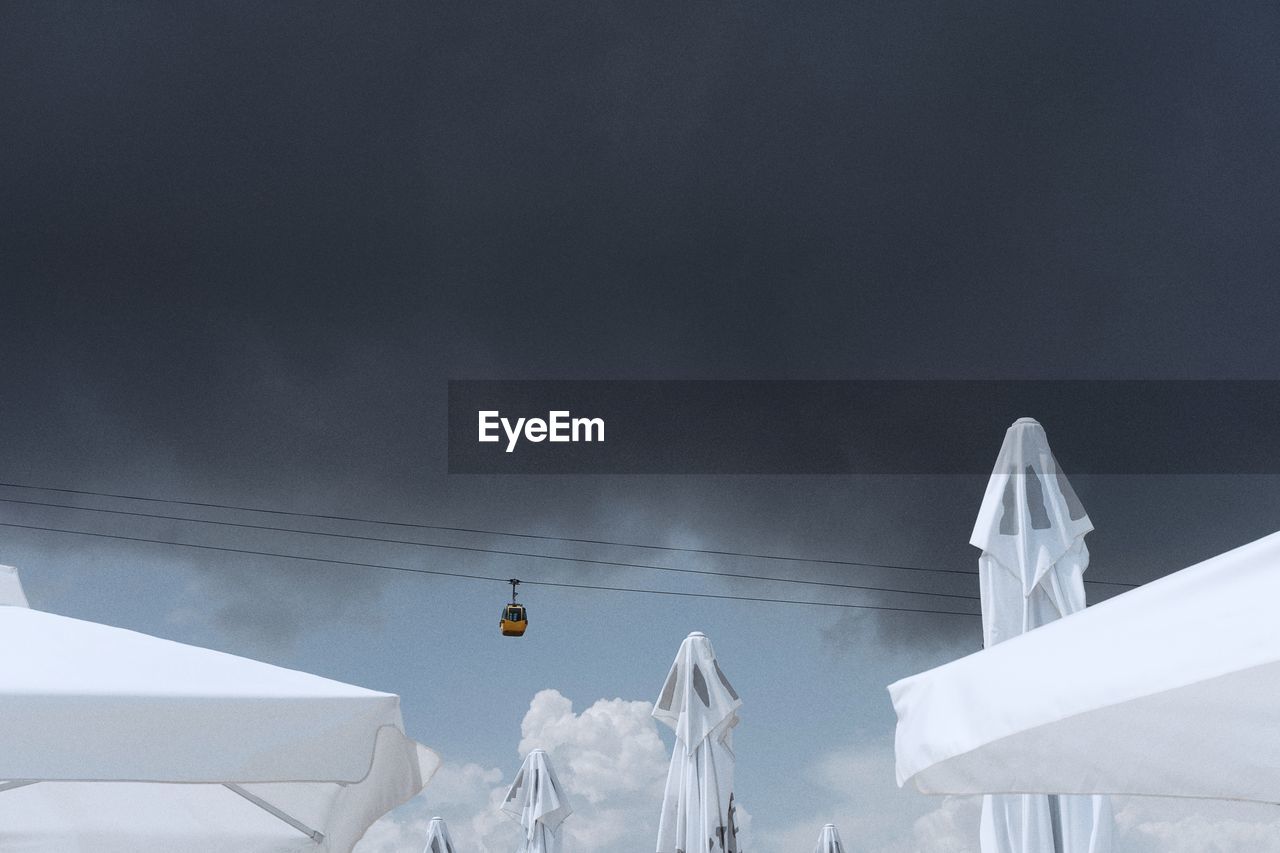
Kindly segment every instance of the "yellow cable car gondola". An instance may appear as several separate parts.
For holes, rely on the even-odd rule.
[[[518,637],[524,634],[528,623],[527,612],[524,605],[517,603],[517,586],[521,582],[517,579],[511,579],[512,591],[512,601],[503,608],[500,621],[501,635]]]

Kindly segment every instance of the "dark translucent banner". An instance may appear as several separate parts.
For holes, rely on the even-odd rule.
[[[1067,473],[1158,474],[1280,473],[1280,382],[1264,381],[450,381],[448,471],[464,474],[989,474],[1007,427],[1019,417],[1031,416],[1042,422],[1058,460]]]

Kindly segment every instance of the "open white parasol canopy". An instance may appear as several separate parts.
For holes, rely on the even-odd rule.
[[[310,851],[347,853],[376,819],[420,791],[439,763],[436,755],[405,736],[397,696],[118,628],[28,609],[15,569],[0,566],[0,688],[0,840],[0,850],[43,851],[92,850],[96,853],[183,853]]]
[[[1104,793],[1280,802],[1280,625],[1273,611],[1280,598],[1280,534],[1272,534],[1008,641],[927,672],[901,680],[889,687],[897,713],[897,777],[927,793],[970,794],[994,792]]]

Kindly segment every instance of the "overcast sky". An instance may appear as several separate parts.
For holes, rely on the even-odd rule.
[[[823,2],[498,4],[8,3],[0,16],[0,481],[568,536],[973,569],[968,538],[984,477],[451,477],[445,474],[445,380],[476,378],[1280,378],[1280,301],[1273,290],[1280,251],[1280,13],[1274,3]],[[425,800],[374,831],[366,852],[416,851],[425,816],[443,814],[466,850],[506,849],[487,798],[512,778],[522,749],[545,744],[561,757],[579,808],[572,853],[646,853],[668,746],[646,715],[682,637],[705,630],[744,701],[738,782],[754,853],[807,850],[824,822],[836,819],[851,851],[974,851],[977,809],[968,801],[936,801],[894,788],[888,682],[978,648],[978,620],[530,588],[531,630],[517,643],[495,635],[503,588],[477,583],[0,528],[0,561],[19,565],[35,606],[264,659],[402,694],[408,731],[447,759]],[[1143,582],[1276,529],[1280,484],[1270,477],[1089,477],[1071,478],[1094,522],[1092,578]],[[291,537],[0,504],[0,520],[489,574],[776,596],[794,589],[465,553]],[[1137,802],[1120,810],[1125,851],[1169,853],[1210,831],[1256,851],[1280,832],[1269,810],[1174,812]],[[970,580],[549,544],[524,549],[598,558],[977,593]],[[511,539],[438,533],[423,541],[511,548]],[[923,601],[807,589],[843,601]]]

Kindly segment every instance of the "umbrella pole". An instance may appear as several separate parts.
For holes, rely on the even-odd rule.
[[[1063,836],[1061,809],[1060,800],[1058,795],[1048,795],[1048,801],[1054,849],[1057,853],[1063,853],[1065,846]]]
[[[267,801],[251,793],[239,785],[232,783],[223,783],[224,787],[240,796],[306,835],[314,842],[321,843],[325,838],[324,834],[311,828],[302,822],[274,806]]]

